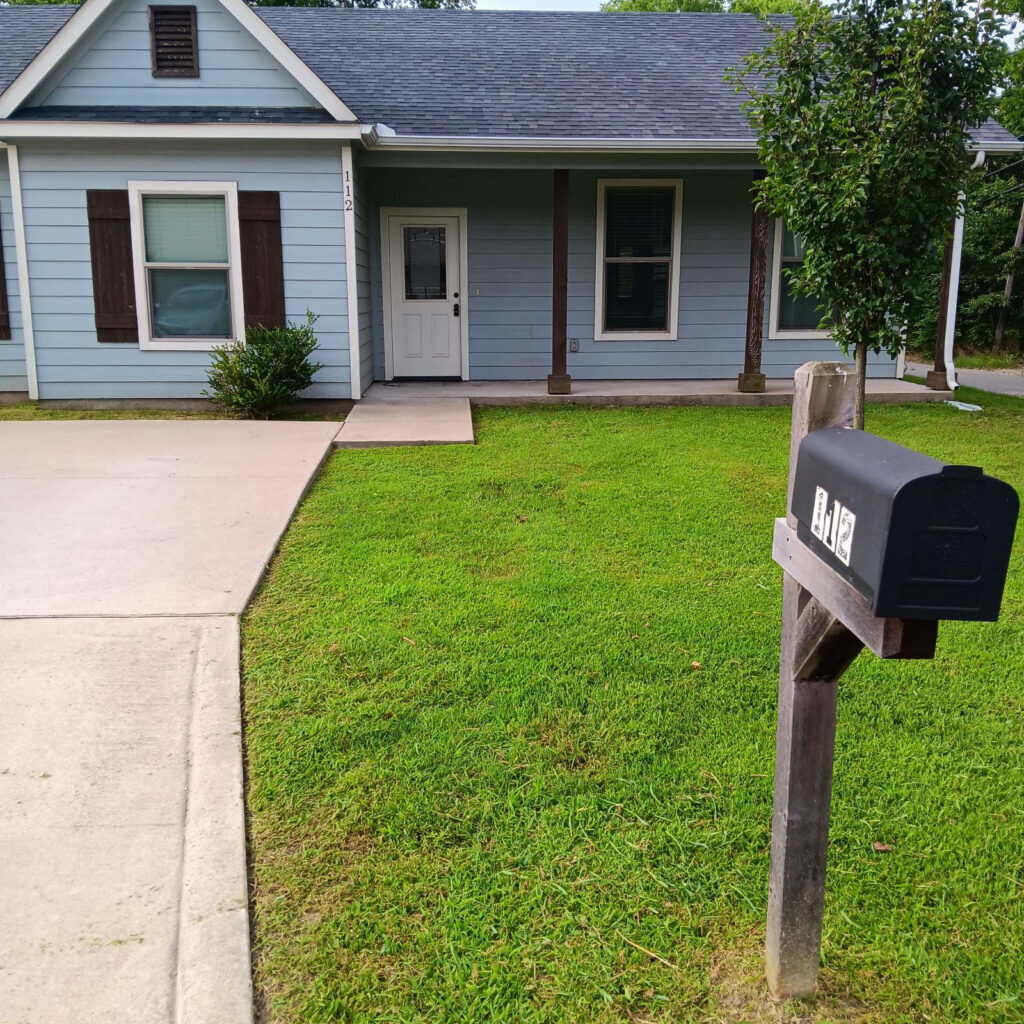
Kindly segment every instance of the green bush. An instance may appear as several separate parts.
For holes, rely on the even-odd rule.
[[[253,327],[246,329],[246,343],[236,341],[214,351],[208,374],[209,388],[202,393],[217,404],[237,414],[255,418],[269,419],[294,402],[302,391],[310,386],[322,364],[310,362],[310,357],[317,347],[317,340],[313,330],[317,317],[307,310],[306,324],[291,324],[278,328]]]

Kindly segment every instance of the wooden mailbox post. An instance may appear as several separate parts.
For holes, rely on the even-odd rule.
[[[785,569],[777,737],[766,946],[766,974],[773,996],[782,999],[811,995],[814,990],[819,965],[836,716],[838,679],[865,646],[882,658],[932,658],[936,643],[938,622],[874,617],[869,602],[798,539],[792,505],[795,469],[800,441],[813,430],[852,425],[856,378],[853,370],[838,362],[807,363],[796,372],[791,437],[787,517],[776,521],[772,557]]]

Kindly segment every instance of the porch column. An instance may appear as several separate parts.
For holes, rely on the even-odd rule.
[[[766,275],[766,255],[769,219],[766,211],[755,203],[752,212],[750,246],[747,317],[743,372],[738,375],[738,391],[748,393],[764,392],[765,388],[765,376],[761,371]],[[758,172],[754,177],[755,184],[764,177],[764,172]]]
[[[552,371],[548,378],[548,394],[558,395],[571,393],[571,379],[567,372],[567,286],[568,264],[568,170],[554,170],[553,175],[553,243],[552,266]]]
[[[951,226],[951,233],[944,250],[936,336],[934,354],[934,368],[926,374],[926,386],[936,390],[949,390],[946,352],[951,352],[955,329],[957,299],[958,295],[960,261],[963,233],[963,216],[961,212],[954,220]]]

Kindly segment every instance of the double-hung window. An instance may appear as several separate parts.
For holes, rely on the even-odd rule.
[[[595,320],[595,339],[600,340],[675,340],[677,335],[682,209],[682,181],[677,179],[601,179],[598,184]]]
[[[800,296],[796,294],[788,270],[800,267],[804,260],[805,248],[803,240],[785,226],[784,221],[776,220],[771,308],[770,313],[770,337],[774,339],[819,339],[829,337],[828,331],[818,329],[822,318],[820,311],[821,300],[814,296]]]
[[[208,349],[244,336],[236,183],[130,182],[129,187],[137,304],[139,311],[140,346],[145,349]]]

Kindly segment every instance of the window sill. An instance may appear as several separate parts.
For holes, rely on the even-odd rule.
[[[649,342],[653,341],[674,342],[678,340],[676,333],[660,332],[604,332],[596,333],[594,341],[599,342],[613,342],[630,341]]]
[[[768,342],[796,340],[807,341],[831,340],[831,334],[827,331],[818,331],[817,330],[787,330],[771,332],[768,337]]]
[[[166,339],[160,338],[140,342],[140,349],[144,351],[211,351],[234,343],[234,339]]]

